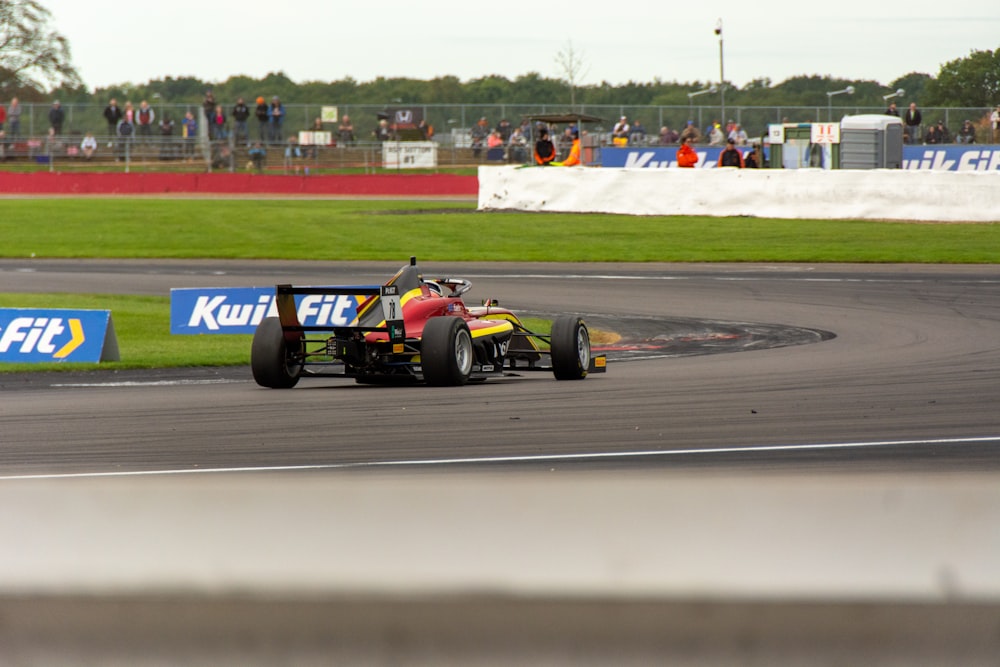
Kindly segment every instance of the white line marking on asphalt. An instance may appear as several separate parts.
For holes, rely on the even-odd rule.
[[[725,282],[753,282],[757,281],[778,282],[804,282],[921,284],[931,282],[935,283],[943,281],[936,278],[883,278],[869,277],[865,278],[847,277],[795,277],[776,273],[772,275],[736,275],[700,274],[678,275],[669,274],[655,275],[578,274],[512,274],[466,273],[467,278],[486,279],[568,280],[649,281],[680,281],[707,280]],[[950,284],[983,284],[987,285],[1000,284],[1000,279],[960,278],[944,281]]]
[[[651,450],[519,456],[475,457],[377,461],[345,463],[217,468],[196,468],[101,472],[6,475],[0,476],[0,481],[153,476],[182,475],[214,473],[255,473],[361,469],[394,467],[399,468],[483,464],[552,463],[658,457],[759,453],[884,448],[905,446],[947,445],[1000,442],[1000,436],[912,440],[776,445],[669,450]]]
[[[152,387],[175,386],[203,385],[220,384],[244,383],[248,380],[224,379],[204,379],[200,380],[188,379],[182,379],[180,380],[138,381],[125,381],[90,383],[69,383],[53,384],[48,386],[62,388],[101,387],[119,388],[124,387]]]

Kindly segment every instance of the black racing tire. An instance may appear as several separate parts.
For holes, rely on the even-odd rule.
[[[425,383],[434,386],[461,386],[468,382],[472,369],[474,354],[470,330],[465,321],[456,317],[443,316],[429,319],[425,325],[421,342],[421,365]]]
[[[585,378],[588,374],[591,357],[591,349],[589,332],[582,318],[572,315],[561,315],[554,320],[551,331],[550,347],[553,372],[557,380],[577,380]]]
[[[254,379],[260,386],[277,389],[285,389],[294,387],[300,378],[303,368],[300,356],[302,343],[297,350],[286,341],[279,319],[275,317],[266,317],[258,326],[253,337],[251,351],[251,366]]]

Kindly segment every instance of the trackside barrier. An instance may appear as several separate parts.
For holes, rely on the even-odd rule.
[[[110,311],[102,310],[34,309],[2,308],[0,312],[0,361],[36,363],[53,362],[104,362],[120,360],[118,345]]]
[[[176,288],[171,290],[171,334],[179,335],[200,334],[253,334],[264,317],[278,316],[276,304],[276,287],[265,287],[231,288]],[[299,320],[304,326],[327,327],[348,327],[357,315],[357,307],[368,297],[363,294],[295,294],[295,300]],[[361,286],[362,288],[377,289],[379,286]]]
[[[1000,172],[1000,145],[974,145],[903,145],[902,169],[915,171],[959,171]],[[676,147],[657,147],[604,148],[602,152],[602,166],[607,167],[650,169],[676,168]],[[700,159],[696,167],[705,168],[715,168],[722,148],[714,147],[695,147]],[[745,156],[751,147],[739,147]]]
[[[480,167],[478,209],[568,212],[596,212],[637,215],[686,215],[791,218],[1000,222],[1000,172],[877,170],[833,170],[811,169],[783,170],[738,169],[645,169],[525,167]]]

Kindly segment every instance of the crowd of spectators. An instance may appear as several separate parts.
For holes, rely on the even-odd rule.
[[[107,146],[119,160],[131,147],[144,144],[158,144],[160,158],[194,158],[201,130],[213,144],[232,141],[234,145],[254,151],[251,163],[260,168],[269,148],[280,148],[287,158],[318,155],[316,147],[299,146],[294,140],[298,133],[286,131],[287,112],[279,97],[257,96],[252,106],[240,96],[231,107],[216,100],[212,90],[207,90],[199,111],[187,111],[176,126],[169,112],[159,113],[144,99],[137,106],[126,100],[123,107],[113,97],[103,110]],[[596,134],[585,145],[642,146],[674,146],[684,143],[692,145],[751,147],[757,143],[738,122],[730,119],[724,124],[717,118],[700,129],[693,120],[687,120],[679,131],[665,124],[656,132],[648,132],[640,119],[622,115],[606,135]],[[982,141],[1000,143],[1000,104],[977,124],[968,118],[953,132],[942,119],[925,124],[921,110],[912,101],[902,113],[892,102],[883,113],[899,117],[904,127],[904,140],[910,144],[970,144]],[[521,163],[529,161],[541,125],[524,120],[517,126],[504,117],[493,127],[485,116],[473,125],[468,134],[472,157],[479,160]],[[100,143],[92,133],[73,139],[66,135],[67,115],[59,100],[54,100],[47,112],[48,129],[44,141],[90,160],[100,151]],[[25,137],[22,120],[23,106],[15,96],[7,105],[0,105],[0,159],[7,147],[39,138]],[[328,145],[349,146],[358,142],[352,118],[345,114],[328,132]],[[556,150],[556,161],[564,160],[573,146],[574,127],[551,127],[546,128]],[[397,138],[394,126],[381,117],[370,134],[370,139],[380,142]],[[421,119],[419,128],[423,139],[433,138],[433,127]],[[324,122],[318,117],[309,131],[325,132]]]

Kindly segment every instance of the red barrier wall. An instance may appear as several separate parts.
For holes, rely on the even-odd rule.
[[[365,196],[476,196],[478,192],[478,177],[449,174],[402,174],[299,176],[229,173],[196,174],[122,173],[9,173],[0,173],[0,194],[51,194],[74,195],[101,194],[120,195],[182,193],[319,195]]]

